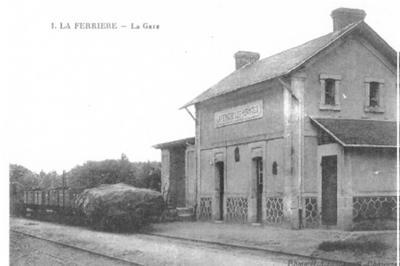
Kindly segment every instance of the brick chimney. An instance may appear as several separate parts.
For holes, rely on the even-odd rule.
[[[350,24],[360,21],[364,19],[366,15],[365,11],[360,9],[340,8],[336,8],[338,9],[333,10],[331,14],[331,16],[333,20],[333,31],[337,31],[345,27]]]
[[[238,69],[244,66],[245,65],[253,63],[259,59],[260,58],[260,54],[254,52],[244,51],[239,51],[234,54],[236,69]]]

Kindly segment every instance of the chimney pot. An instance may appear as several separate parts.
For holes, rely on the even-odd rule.
[[[337,31],[342,29],[350,24],[363,20],[366,16],[366,14],[364,10],[358,9],[342,8],[338,8],[334,10],[333,10],[331,14],[332,20],[333,18],[333,31]]]
[[[239,51],[234,54],[236,69],[236,70],[244,66],[245,65],[250,64],[255,62],[260,59],[260,54],[258,53],[247,51]]]

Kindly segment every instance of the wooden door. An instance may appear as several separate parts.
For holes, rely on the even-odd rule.
[[[335,155],[333,156],[323,156],[321,161],[322,179],[322,189],[321,202],[322,206],[321,211],[322,217],[322,224],[327,225],[337,225],[337,156]]]
[[[255,159],[256,175],[256,222],[261,223],[262,219],[262,203],[263,183],[263,167],[262,158],[259,157]]]
[[[196,150],[192,149],[186,151],[185,169],[186,189],[185,197],[186,195],[186,207],[191,207],[195,205],[196,201],[196,162],[195,151]]]
[[[224,204],[224,164],[223,162],[219,162],[217,163],[216,164],[217,172],[218,186],[219,194],[218,192],[219,202],[219,219],[222,220],[223,220],[224,214],[223,210]]]

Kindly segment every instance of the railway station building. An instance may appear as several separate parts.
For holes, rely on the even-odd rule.
[[[162,189],[172,206],[192,208],[198,220],[266,224],[299,228],[311,227],[349,230],[358,222],[366,220],[396,219],[396,109],[396,52],[364,20],[366,13],[358,9],[339,8],[331,12],[333,30],[328,34],[277,54],[261,59],[259,53],[240,51],[234,54],[235,70],[216,84],[183,106],[183,110],[194,105],[195,137],[156,145],[162,151]]]

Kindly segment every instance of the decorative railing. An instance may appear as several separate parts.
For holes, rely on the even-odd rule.
[[[304,217],[304,226],[308,228],[318,227],[320,223],[318,207],[317,201],[317,197],[306,197],[304,202],[305,206]]]
[[[226,219],[227,221],[238,222],[243,223],[247,221],[248,213],[248,202],[247,198],[241,197],[229,197],[231,198],[227,198],[227,203],[226,201],[227,207]]]
[[[395,220],[397,215],[396,208],[397,203],[396,196],[363,196],[359,197],[353,197],[353,221],[356,222],[364,220],[375,219],[379,218],[384,219],[390,219]]]
[[[201,197],[200,200],[200,202],[198,210],[198,219],[201,220],[210,220],[212,217],[212,198],[210,197]]]
[[[283,214],[283,199],[281,198],[271,197],[267,197],[266,200],[266,222],[268,223],[275,224],[279,224],[283,222],[284,215]]]

